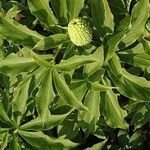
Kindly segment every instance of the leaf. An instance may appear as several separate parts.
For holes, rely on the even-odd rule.
[[[51,48],[55,48],[62,44],[63,43],[67,42],[68,40],[69,42],[69,36],[66,34],[56,34],[52,35],[48,37],[44,38],[37,43],[34,47],[33,50],[38,50],[42,51],[45,50],[49,50]]]
[[[76,97],[72,91],[71,91],[61,75],[54,69],[53,72],[53,78],[55,87],[61,99],[65,101],[66,103],[72,107],[83,110],[88,111],[87,107],[84,106]]]
[[[52,73],[51,69],[48,70],[47,71],[46,69],[45,74],[41,83],[39,87],[39,90],[36,96],[36,105],[39,116],[42,116],[40,117],[45,118],[48,114],[49,116],[49,106],[52,102],[55,96],[55,94],[53,90],[52,81]]]
[[[114,20],[114,18],[109,7],[107,0],[91,0],[91,11],[93,23],[96,28],[100,34],[102,36],[103,36],[107,33],[111,33],[113,31],[114,25],[113,18]]]
[[[147,123],[148,121],[149,123],[150,117],[150,109],[149,111],[148,107],[144,106],[142,108],[141,104],[140,107],[141,105],[140,110],[138,110],[135,114],[132,119],[132,123],[134,124],[136,129],[141,127]]]
[[[3,60],[5,57],[4,47],[2,46],[4,46],[3,43],[3,39],[0,34],[0,60]]]
[[[35,147],[40,150],[46,149],[57,150],[62,150],[63,148],[70,149],[75,147],[79,144],[75,143],[74,143],[67,139],[58,138],[54,138],[46,135],[41,132],[42,131],[36,132],[28,132],[20,130],[19,129],[19,133],[23,139],[31,145]]]
[[[12,41],[16,44],[22,45],[30,47],[32,47],[39,41],[44,38],[44,37],[36,32],[31,30],[24,25],[22,25],[12,19],[11,19],[7,16],[3,15],[5,14],[0,13],[0,32],[4,38],[6,38],[8,40]]]
[[[32,71],[36,66],[37,68],[37,65],[34,59],[30,56],[25,56],[21,57],[16,54],[12,53],[5,58],[5,59],[0,61],[0,72],[4,73],[10,76],[12,76],[18,74],[22,72],[28,72]]]
[[[36,54],[37,53],[31,52],[31,55],[39,66],[48,67],[50,67],[51,64],[47,61],[42,58],[41,56]],[[53,58],[52,57],[52,59],[53,59]]]
[[[56,69],[62,71],[70,71],[76,69],[85,64],[86,64],[98,61],[98,59],[97,59],[91,55],[86,56],[84,55],[78,56],[76,55],[66,60],[62,60],[59,64],[55,65]]]
[[[149,55],[145,53],[139,53],[135,54],[127,53],[125,54],[120,54],[119,56],[121,60],[129,64],[131,64],[135,66],[138,66],[144,68],[150,67],[150,55]]]
[[[115,85],[116,86],[118,87],[118,91],[123,95],[133,100],[138,101],[145,101],[145,102],[150,100],[149,96],[150,90],[150,81],[147,81],[145,78],[136,76],[129,73],[124,69],[122,68],[121,67],[118,57],[115,56],[110,62],[108,73]]]
[[[64,137],[68,139],[73,139],[79,134],[80,126],[77,120],[78,116],[78,115],[77,111],[73,111],[75,112],[70,113],[63,121],[59,126],[58,124],[58,136],[60,137]]]
[[[104,60],[104,53],[103,46],[100,47],[96,49],[96,51],[92,54],[96,59],[97,57],[98,61],[88,64],[84,65],[84,72],[85,76],[89,76],[95,72],[102,67]]]
[[[82,128],[86,130],[87,133],[90,133],[94,132],[96,128],[96,124],[99,119],[100,115],[100,93],[95,91],[89,91],[86,95],[84,99],[84,105],[91,111],[89,112],[80,112],[79,115],[79,120],[81,123]]]
[[[141,132],[137,131],[131,136],[131,137],[129,141],[129,147],[131,147],[133,149],[143,149],[144,143],[144,136]]]
[[[69,1],[71,0],[66,0],[67,3],[68,15],[69,20],[70,22],[73,18],[78,17],[79,14],[84,5],[84,0],[79,0],[81,1],[75,0],[73,0]]]
[[[101,84],[97,82],[92,82],[88,81],[88,85],[89,89],[93,90],[94,91],[105,91],[114,89],[116,87],[112,87],[110,86]]]
[[[77,98],[78,100],[82,101],[88,89],[86,81],[82,80],[72,80],[71,84],[69,86],[70,90],[73,91],[73,92]]]
[[[134,5],[133,11],[131,15],[132,15],[132,21],[131,25],[132,25],[130,30],[128,31],[126,35],[122,40],[122,42],[126,44],[126,46],[128,46],[137,40],[139,36],[140,37],[144,32],[145,28],[145,24],[149,16],[149,12],[150,8],[149,4],[149,0],[139,0],[135,6]]]
[[[8,128],[0,128],[0,134],[2,134],[6,132],[7,130],[8,132]]]
[[[12,126],[13,125],[9,117],[8,116],[8,115],[5,109],[4,108],[3,104],[0,100],[0,121],[1,121]]]
[[[8,136],[9,136],[8,132],[5,132],[2,136],[2,140],[0,137],[0,148],[1,150],[5,150],[6,146],[7,148],[8,142]]]
[[[20,121],[25,111],[26,111],[27,105],[26,103],[28,99],[28,93],[29,87],[31,80],[31,79],[32,78],[28,77],[26,78],[20,82],[18,86],[14,89],[12,104],[14,116],[14,119],[18,119],[16,120],[18,125],[19,123],[20,125]]]
[[[15,150],[21,150],[21,147],[19,142],[19,138],[14,134],[13,135],[13,139],[11,145],[12,149]]]
[[[107,51],[107,55],[105,59],[105,63],[106,62],[110,59],[111,59],[112,56],[113,58],[113,54],[114,56],[116,49],[117,51],[117,47],[119,43],[123,37],[125,33],[124,29],[123,31],[119,32],[115,34],[108,40],[107,44],[108,48]]]
[[[27,130],[31,131],[29,130],[35,131],[48,130],[55,126],[59,125],[63,120],[67,117],[68,113],[60,115],[49,115],[45,116],[45,118],[38,117],[38,118],[32,120],[21,126],[20,127],[21,130]]]
[[[66,25],[68,22],[68,13],[67,4],[66,0],[51,0],[50,3],[54,12],[55,12],[56,16],[58,19],[59,24]]]
[[[124,119],[127,115],[127,112],[120,107],[118,102],[117,95],[112,91],[110,90],[106,92],[101,92],[101,112],[103,115],[105,119],[107,124],[113,128],[117,128],[126,129],[128,128],[128,125]]]
[[[104,146],[106,144],[107,140],[105,140],[103,141],[93,145],[92,147],[84,149],[87,150],[101,150]]]
[[[42,24],[49,30],[53,30],[52,31],[55,29],[51,28],[51,25],[56,25],[58,22],[51,9],[49,6],[49,1],[47,0],[28,0],[28,6],[32,14],[39,19]]]

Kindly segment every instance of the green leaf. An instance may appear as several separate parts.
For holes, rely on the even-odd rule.
[[[140,104],[141,107],[140,110],[138,110],[135,114],[132,119],[132,123],[134,124],[136,129],[141,127],[147,123],[148,121],[149,123],[150,117],[150,109],[147,108],[149,107],[143,106],[143,108]]]
[[[9,118],[7,113],[5,109],[4,108],[3,104],[0,100],[0,121],[1,121],[12,126],[13,125],[10,119]]]
[[[92,55],[99,60],[97,61],[96,62],[84,65],[84,72],[85,76],[89,76],[95,72],[102,67],[104,60],[104,51],[103,46],[100,47],[96,49],[96,50]]]
[[[9,135],[8,132],[5,132],[2,136],[2,140],[0,136],[0,148],[1,150],[5,150],[6,146],[7,148],[8,143],[8,139]]]
[[[117,47],[119,43],[123,37],[125,33],[124,29],[123,31],[119,32],[115,34],[108,40],[107,44],[108,48],[107,51],[107,55],[105,59],[105,63],[106,62],[112,57],[114,57],[112,56],[116,53],[115,52],[118,48]]]
[[[12,104],[13,108],[14,118],[15,120],[16,118],[17,124],[20,124],[20,121],[23,115],[26,110],[27,106],[27,103],[26,105],[28,98],[29,87],[31,80],[31,79],[32,78],[28,77],[26,78],[20,82],[18,86],[14,89]]]
[[[135,54],[127,53],[125,54],[120,54],[119,56],[121,60],[129,64],[131,64],[135,66],[138,66],[144,68],[150,67],[150,55],[149,55],[145,53],[139,53]]]
[[[55,12],[56,16],[58,19],[59,24],[66,25],[68,22],[68,15],[67,4],[66,0],[51,0],[50,3],[54,12]]]
[[[78,99],[81,101],[82,101],[88,89],[86,81],[82,80],[72,80],[71,85],[70,83],[69,88],[72,90],[70,91],[74,91],[73,92],[77,98]]]
[[[77,120],[78,116],[78,115],[77,111],[73,111],[75,112],[70,113],[63,121],[59,126],[58,124],[58,136],[60,137],[64,137],[68,139],[73,139],[79,134],[80,126]]]
[[[61,99],[65,101],[66,103],[72,107],[83,110],[88,111],[88,108],[83,105],[77,98],[74,94],[69,88],[62,76],[54,69],[53,72],[53,78],[55,86],[56,89]]]
[[[129,147],[132,149],[143,149],[144,143],[144,136],[140,131],[136,131],[131,137],[129,141]]]
[[[36,50],[42,50],[40,51],[45,50],[49,50],[49,49],[58,47],[63,43],[69,41],[69,36],[66,34],[55,34],[53,35],[52,35],[48,37],[44,38],[37,43],[34,47],[33,50],[35,49]]]
[[[109,7],[107,0],[91,0],[91,11],[93,23],[94,25],[97,29],[99,33],[103,36],[107,33],[112,32],[114,27],[114,22],[113,20],[114,18]]]
[[[5,58],[5,59],[0,61],[0,72],[4,73],[10,76],[12,76],[18,74],[22,72],[28,72],[32,71],[36,66],[37,68],[37,65],[34,59],[32,58],[34,57],[28,56],[22,56],[22,57],[17,55],[17,54],[12,53]]]
[[[2,36],[8,40],[12,41],[17,44],[26,46],[31,47],[32,47],[39,41],[44,38],[44,37],[36,32],[31,30],[24,25],[22,25],[12,19],[11,19],[7,16],[3,15],[5,14],[0,13],[0,32]]]
[[[127,115],[127,112],[120,107],[119,105],[117,95],[112,91],[110,90],[106,92],[101,92],[101,110],[103,115],[105,119],[107,124],[112,127],[114,128],[118,128],[127,129],[128,125],[124,119]]]
[[[122,43],[123,42],[128,46],[137,40],[139,36],[140,37],[144,32],[145,28],[145,24],[149,16],[149,12],[150,8],[149,4],[149,0],[139,0],[135,6],[134,5],[133,11],[131,15],[132,15],[131,29],[127,32],[126,36],[122,39]]]
[[[34,16],[38,18],[43,25],[49,30],[50,30],[54,31],[53,30],[51,27],[51,25],[56,25],[58,22],[51,9],[49,6],[49,1],[47,0],[28,0],[28,5],[31,12]]]
[[[77,0],[73,0],[69,1],[71,0],[66,0],[67,4],[68,14],[68,16],[70,22],[73,18],[78,17],[79,14],[84,5],[84,0],[79,0],[81,1]]]
[[[136,76],[137,75],[133,75],[127,72],[125,69],[121,68],[121,65],[119,61],[118,57],[114,57],[110,62],[108,73],[115,85],[116,86],[118,87],[118,91],[123,95],[133,100],[138,101],[149,101],[150,99],[149,95],[150,91],[150,81],[147,81],[145,78]]]
[[[39,66],[48,67],[50,67],[51,64],[47,61],[42,58],[41,56],[36,54],[37,53],[31,52],[31,55]],[[53,59],[53,58],[52,57],[52,59]]]
[[[89,91],[85,97],[84,100],[84,105],[91,111],[89,112],[80,112],[79,115],[79,119],[81,123],[82,128],[86,130],[87,133],[91,133],[95,131],[96,127],[96,124],[99,119],[100,115],[100,92],[93,91]]]
[[[48,70],[47,71],[46,69],[45,74],[41,83],[40,82],[39,90],[36,96],[36,105],[39,116],[42,116],[40,117],[45,118],[48,114],[49,116],[49,106],[52,102],[55,96],[55,94],[53,90],[52,81],[52,73],[51,69]]]
[[[19,142],[19,138],[14,134],[13,136],[13,140],[12,141],[11,146],[13,150],[21,150],[21,147]]]
[[[68,113],[60,115],[48,115],[44,118],[39,117],[30,121],[25,124],[19,127],[21,128],[19,129],[26,130],[38,131],[43,130],[48,130],[55,126],[59,125],[63,120],[67,117]]]
[[[88,81],[88,86],[91,90],[96,91],[105,91],[114,89],[116,87],[113,87],[106,85],[101,84],[97,82],[92,82]]]
[[[0,128],[0,134],[2,134],[9,130],[8,128]]]
[[[62,60],[59,64],[55,65],[56,69],[60,70],[61,71],[70,71],[78,68],[85,64],[86,64],[98,61],[99,60],[92,55],[88,55],[88,56],[83,55],[79,56],[76,55],[66,60]]]
[[[92,147],[84,149],[87,150],[101,150],[104,146],[106,144],[107,140],[105,140],[103,141],[93,145]]]
[[[4,59],[5,57],[4,47],[2,46],[4,46],[3,43],[3,39],[0,34],[0,60]]]
[[[42,148],[49,150],[47,149],[56,150],[62,150],[63,148],[70,149],[75,147],[79,144],[75,143],[74,143],[67,139],[58,138],[54,138],[46,135],[41,132],[42,131],[36,132],[28,132],[20,130],[19,129],[19,133],[24,140],[33,146],[40,150],[44,149]]]

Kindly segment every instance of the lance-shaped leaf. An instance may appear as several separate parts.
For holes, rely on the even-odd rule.
[[[105,61],[106,63],[112,56],[113,58],[113,54],[114,56],[116,49],[117,51],[117,47],[119,43],[123,37],[125,33],[125,31],[120,31],[122,32],[119,32],[115,34],[108,40],[107,44],[108,48],[107,51],[107,55]]]
[[[3,104],[0,100],[0,121],[1,121],[10,125],[13,125],[10,119],[9,119],[8,115],[3,106]]]
[[[63,43],[67,42],[69,40],[69,36],[66,34],[56,34],[52,35],[43,39],[36,44],[33,49],[40,50],[48,50],[48,49],[57,47]]]
[[[81,102],[84,97],[88,89],[86,81],[82,80],[72,80],[71,85],[70,83],[69,88],[72,90],[70,91],[74,91],[73,92],[77,98],[77,100],[78,98]]]
[[[69,88],[62,76],[54,69],[53,72],[53,76],[55,87],[61,99],[65,101],[66,103],[72,107],[79,109],[88,111],[88,108],[83,105],[82,102],[80,102],[74,94]]]
[[[54,12],[55,12],[56,17],[58,18],[59,24],[61,24],[66,25],[68,21],[68,16],[67,5],[66,0],[50,0],[50,3]]]
[[[0,36],[0,60],[4,59],[5,57],[4,47],[3,43],[3,39],[1,35]]]
[[[34,59],[39,66],[46,67],[50,67],[51,64],[42,58],[41,56],[36,54],[37,53],[31,52],[31,54]],[[52,57],[52,59],[53,59],[53,58]]]
[[[30,121],[25,124],[19,127],[21,128],[19,129],[26,130],[38,131],[43,130],[48,130],[57,125],[58,125],[67,117],[68,113],[60,115],[51,115],[47,116],[44,118],[39,117]]]
[[[69,113],[71,114],[67,116],[59,126],[58,124],[58,136],[60,137],[64,137],[68,139],[73,139],[78,135],[80,128],[80,126],[77,119],[78,117],[78,113],[79,112],[75,111],[71,113]]]
[[[105,91],[114,89],[116,87],[112,87],[108,85],[104,85],[97,82],[92,82],[88,81],[88,86],[91,90],[96,91]]]
[[[92,55],[88,55],[88,56],[83,55],[79,56],[76,55],[66,60],[61,61],[61,63],[57,65],[55,65],[56,69],[57,69],[61,71],[68,71],[76,69],[80,67],[85,64],[91,63],[99,60]]]
[[[0,134],[2,134],[10,129],[6,128],[0,128]]]
[[[139,0],[135,6],[134,6],[132,14],[132,20],[131,25],[132,25],[130,30],[128,31],[126,35],[122,40],[126,45],[127,46],[128,46],[137,40],[139,36],[140,37],[144,32],[145,28],[145,24],[147,20],[149,17],[149,12],[150,8],[149,4],[149,0]]]
[[[45,118],[48,114],[49,116],[49,110],[48,108],[50,104],[51,104],[55,96],[55,94],[53,90],[52,81],[52,73],[51,69],[49,69],[45,71],[45,74],[42,81],[41,82],[40,87],[39,85],[39,90],[36,97],[36,105],[39,116],[42,116],[40,117]]]
[[[95,72],[102,67],[104,60],[104,53],[103,46],[100,47],[96,49],[96,50],[92,55],[100,61],[96,61],[96,62],[84,65],[84,72],[85,76],[89,76]]]
[[[52,137],[48,136],[43,133],[39,131],[40,132],[28,132],[20,130],[19,129],[19,133],[24,140],[34,147],[40,150],[43,149],[43,148],[49,150],[47,149],[56,150],[62,150],[63,148],[66,149],[70,149],[75,147],[79,144],[70,141],[70,140],[67,139],[57,138]]]
[[[18,137],[14,134],[13,133],[13,138],[11,143],[12,149],[17,150],[21,150],[21,146],[19,142],[19,137]]]
[[[39,21],[43,24],[46,29],[52,31],[54,33],[58,32],[59,31],[61,30],[56,26],[58,23],[58,21],[54,15],[53,12],[49,6],[49,0],[28,0],[27,3],[28,1],[28,6],[32,14],[39,19]]]
[[[8,131],[7,131],[1,135],[0,136],[0,148],[1,150],[5,150],[5,148],[6,148],[8,144],[8,140],[9,136]]]
[[[78,16],[80,12],[84,5],[84,0],[79,0],[81,1],[77,0],[73,0],[69,1],[71,0],[66,0],[67,4],[68,13],[69,21],[70,21],[74,18]]]
[[[141,103],[140,105],[141,107],[140,108],[135,114],[132,119],[132,123],[134,124],[136,129],[142,127],[144,125],[148,122],[149,122],[150,118],[150,111],[148,107],[144,104],[146,106],[141,106]]]
[[[149,55],[145,53],[141,53],[133,54],[129,53],[125,53],[123,54],[119,54],[119,58],[124,62],[129,63],[127,64],[131,64],[135,66],[144,67],[145,68],[150,67],[150,55]]]
[[[26,78],[20,82],[18,86],[14,89],[12,104],[13,108],[14,118],[17,122],[18,125],[20,122],[20,118],[21,120],[22,116],[26,110],[27,105],[26,103],[28,99],[28,92],[31,79],[32,78],[28,77]]]
[[[107,0],[91,0],[91,10],[93,22],[95,27],[96,27],[100,34],[104,36],[105,34],[113,31],[114,26],[114,22],[113,20],[114,18],[109,7]]]
[[[147,81],[145,78],[136,76],[137,75],[133,75],[127,72],[125,69],[121,68],[121,65],[117,56],[115,57],[113,57],[113,58],[110,62],[108,71],[109,75],[114,83],[118,88],[118,91],[123,95],[130,98],[130,99],[138,101],[150,101],[149,92],[150,94],[150,81]]]
[[[29,56],[25,56],[21,57],[13,53],[12,53],[5,58],[5,59],[0,61],[0,72],[4,73],[11,76],[18,74],[22,72],[27,72],[31,71],[36,67],[38,66],[35,61],[33,57]]]
[[[36,32],[31,30],[24,25],[22,25],[12,19],[11,19],[7,16],[3,15],[5,14],[0,13],[0,34],[5,38],[8,40],[13,41],[13,43],[30,47],[32,47],[39,41],[44,38],[44,37]]]
[[[105,119],[107,124],[112,127],[114,128],[118,128],[127,129],[128,125],[124,119],[127,115],[127,112],[120,107],[119,105],[117,95],[112,91],[110,90],[106,92],[101,92],[101,111]]]
[[[103,141],[93,145],[92,147],[84,149],[87,150],[101,150],[104,146],[107,141],[107,139]]]
[[[85,129],[87,133],[93,133],[91,132],[95,131],[96,127],[96,124],[99,119],[100,115],[100,92],[93,91],[89,91],[85,97],[84,100],[84,105],[88,108],[90,112],[80,112],[79,117],[80,122],[81,120],[81,125],[83,129]]]

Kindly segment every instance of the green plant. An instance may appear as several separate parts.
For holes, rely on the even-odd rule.
[[[84,149],[88,150],[111,149],[143,149],[150,148],[148,140],[150,136],[150,69],[150,40],[149,29],[150,7],[149,0],[49,0],[22,0],[18,1],[12,0],[1,0],[0,6],[0,149],[21,150],[19,149],[34,150],[53,150]]]

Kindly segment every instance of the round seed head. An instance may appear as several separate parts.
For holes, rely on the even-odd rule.
[[[87,44],[91,42],[92,40],[92,30],[90,25],[89,22],[88,23],[85,19],[81,18],[76,18],[72,20],[68,25],[68,32],[71,40],[74,44],[78,46],[82,46]]]

